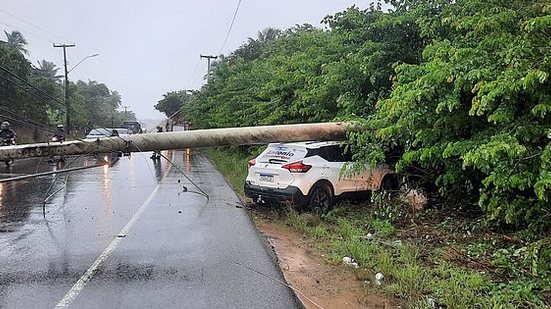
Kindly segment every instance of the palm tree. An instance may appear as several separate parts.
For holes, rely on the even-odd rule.
[[[38,66],[37,71],[38,75],[48,80],[58,82],[63,75],[57,75],[59,68],[56,68],[56,66],[53,62],[45,61],[47,60],[43,60],[38,62],[39,68]]]
[[[15,49],[24,54],[28,54],[28,50],[24,47],[27,45],[27,41],[19,31],[13,31],[10,33],[5,30],[4,30],[7,40],[7,45],[12,48]]]
[[[263,42],[270,41],[275,39],[281,36],[283,32],[278,29],[269,27],[257,32],[257,39],[249,37],[246,43],[241,46],[235,51],[234,50],[234,55],[237,55],[249,60],[257,59],[261,53],[261,46]]]
[[[280,36],[282,32],[278,29],[270,27],[268,27],[259,32],[258,30],[257,36],[259,41],[267,41],[272,40]]]

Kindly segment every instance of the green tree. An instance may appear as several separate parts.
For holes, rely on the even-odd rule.
[[[183,113],[199,128],[323,121],[337,118],[358,120],[367,129],[361,133],[353,133],[349,136],[357,152],[356,159],[373,164],[382,161],[390,162],[413,185],[422,185],[442,202],[452,205],[464,204],[485,212],[489,220],[511,228],[524,228],[527,224],[534,232],[542,232],[551,226],[551,145],[551,97],[550,90],[551,56],[551,4],[538,0],[507,1],[503,0],[391,0],[392,9],[384,12],[379,3],[364,11],[353,7],[323,19],[327,29],[317,29],[309,25],[299,25],[281,32],[277,37],[264,41],[252,39],[222,59],[213,71],[211,80],[182,107]]]
[[[0,105],[11,110],[16,114],[11,116],[14,120],[20,117],[25,117],[44,123],[48,121],[47,111],[51,102],[51,97],[55,97],[57,93],[55,87],[46,87],[42,90],[42,84],[36,84],[34,70],[29,62],[20,51],[7,44],[0,44]],[[42,91],[35,90],[31,85],[39,87]]]
[[[6,44],[7,42],[8,47],[12,48],[20,52],[25,55],[28,54],[28,50],[26,48],[27,42],[22,33],[18,31],[14,31],[8,32],[4,30],[7,39]]]
[[[268,27],[259,32],[258,30],[257,37],[258,41],[262,41],[261,42],[273,40],[280,36],[282,32],[278,29],[270,27]]]
[[[0,71],[0,101],[4,107],[15,108],[20,100],[17,99],[23,95],[23,84],[15,78],[12,74],[14,74],[21,78],[25,78],[30,74],[31,70],[30,64],[21,53],[11,48],[6,44],[0,44],[0,66],[3,68]]]
[[[181,109],[188,96],[187,91],[183,90],[181,91],[169,92],[163,95],[163,99],[159,100],[157,104],[153,107],[157,110],[163,113],[168,117],[170,117]]]
[[[39,76],[44,78],[55,82],[59,82],[63,75],[59,75],[57,74],[59,70],[53,62],[43,60],[38,62],[39,68],[38,66],[37,73]]]
[[[94,127],[120,127],[124,118],[124,112],[119,112],[122,100],[120,94],[116,91],[110,90],[105,84],[94,81],[84,82],[79,80],[76,84],[72,84],[71,91],[71,97],[72,107],[78,114],[74,116],[77,124],[80,128],[88,130]]]
[[[424,1],[407,1],[406,8],[418,17],[416,22],[426,39],[432,42],[424,49],[422,64],[401,64],[396,67],[395,85],[390,99],[380,101],[374,118],[368,122],[370,128],[374,129],[376,138],[365,153],[367,157],[378,158],[391,144],[403,149],[397,168],[400,172],[416,166],[426,172],[426,181],[437,185],[441,196],[455,202],[462,201],[467,204],[474,200],[487,213],[489,219],[520,228],[529,227],[536,231],[543,231],[550,226],[551,210],[549,200],[551,193],[550,147],[551,111],[548,76],[551,70],[551,51],[548,36],[551,31],[551,5],[538,1],[502,1],[461,0],[435,3],[431,9]],[[358,143],[372,140],[371,135]],[[425,12],[438,13],[430,15]]]

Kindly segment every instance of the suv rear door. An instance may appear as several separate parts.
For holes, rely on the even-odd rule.
[[[256,164],[249,169],[249,176],[248,178],[252,184],[267,187],[283,189],[293,182],[294,178],[292,174],[289,170],[281,168],[282,165],[302,160],[306,156],[307,152],[306,148],[301,146],[276,144],[271,144],[262,154],[257,157]]]

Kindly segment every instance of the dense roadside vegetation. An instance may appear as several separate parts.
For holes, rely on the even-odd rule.
[[[483,216],[475,215],[468,209],[453,211],[433,208],[419,212],[414,210],[403,197],[390,198],[384,193],[374,192],[368,205],[343,201],[326,215],[321,216],[309,213],[299,213],[295,209],[283,206],[258,208],[251,203],[249,210],[260,220],[266,219],[277,224],[284,224],[306,235],[310,245],[335,266],[345,268],[358,280],[362,281],[367,293],[385,293],[407,308],[437,308],[442,305],[451,308],[545,308],[551,305],[551,278],[540,270],[548,266],[548,257],[538,255],[538,250],[545,250],[545,243],[527,243],[519,238],[482,228]],[[219,170],[223,173],[234,190],[243,196],[243,186],[247,171],[247,159],[251,157],[250,152],[238,147],[220,147],[203,150]],[[353,258],[359,265],[358,269],[341,264],[344,256]],[[379,271],[385,278],[381,287],[376,284],[375,275]],[[526,251],[537,252],[527,258]]]
[[[551,98],[549,75],[551,71],[551,5],[548,1],[534,0],[507,1],[503,0],[395,0],[385,4],[391,10],[383,10],[380,4],[364,10],[354,7],[324,18],[324,30],[302,24],[283,31],[267,29],[218,61],[211,73],[210,82],[194,93],[177,92],[181,107],[181,116],[192,122],[194,128],[203,128],[325,121],[337,119],[357,121],[367,130],[350,134],[357,160],[370,163],[389,162],[403,177],[402,182],[406,188],[421,188],[430,195],[432,210],[444,214],[463,213],[470,221],[469,233],[504,235],[505,241],[475,243],[475,250],[496,273],[482,277],[516,293],[538,296],[540,307],[549,287],[548,280],[551,275]],[[536,301],[523,299],[517,301],[520,307],[538,306]],[[468,245],[459,248],[460,254],[469,254]],[[475,293],[479,295],[495,290],[484,288]]]
[[[19,132],[19,136],[28,141],[39,136],[38,132],[48,131],[54,129],[56,124],[64,123],[65,115],[65,109],[62,77],[58,69],[53,62],[45,60],[38,62],[38,66],[33,65],[27,58],[28,51],[26,47],[27,43],[23,35],[19,31],[5,32],[6,41],[0,41],[0,121],[8,120]],[[77,81],[76,83],[70,82],[68,92],[72,127],[76,134],[81,135],[94,127],[105,127],[120,126],[125,119],[134,120],[135,116],[131,111],[126,115],[118,110],[121,106],[121,98],[117,91],[110,90],[105,84],[94,81]]]
[[[551,154],[550,137],[551,131],[549,83],[551,48],[548,38],[551,25],[550,4],[536,0],[514,1],[416,1],[392,1],[393,9],[387,12],[375,7],[365,10],[351,8],[324,19],[326,30],[303,25],[251,39],[228,56],[223,56],[211,73],[211,81],[200,90],[190,93],[183,91],[169,93],[159,104],[179,99],[183,117],[192,121],[194,128],[205,128],[350,119],[359,121],[369,130],[349,135],[356,147],[357,159],[370,162],[390,161],[406,177],[407,184],[426,187],[441,203],[468,205],[487,213],[489,224],[497,224],[509,230],[527,229],[534,235],[545,235],[551,227]]]

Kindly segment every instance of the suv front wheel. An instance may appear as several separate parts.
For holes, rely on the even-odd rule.
[[[327,184],[319,183],[314,186],[311,191],[309,197],[309,210],[317,214],[324,214],[328,212],[331,207],[333,203],[333,196],[331,188]]]

